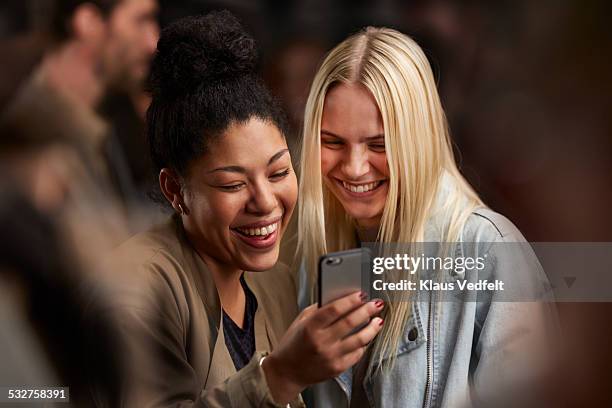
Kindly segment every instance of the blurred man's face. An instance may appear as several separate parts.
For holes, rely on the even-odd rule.
[[[111,86],[123,89],[136,89],[141,86],[148,73],[150,61],[155,51],[159,34],[159,27],[157,21],[157,15],[158,9],[157,0],[123,0],[112,10],[108,23],[108,42],[105,50],[103,64],[105,76]]]

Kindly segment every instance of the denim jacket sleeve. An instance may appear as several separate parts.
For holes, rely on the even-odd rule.
[[[538,374],[537,367],[544,367],[553,347],[554,338],[558,325],[556,310],[550,298],[550,290],[547,278],[535,254],[516,227],[502,216],[489,210],[482,210],[475,214],[489,220],[496,230],[487,254],[488,266],[483,276],[491,281],[498,280],[512,284],[507,293],[498,291],[483,294],[489,298],[478,298],[474,331],[474,342],[470,364],[472,383],[471,398],[474,402],[500,391],[503,388],[518,386]]]

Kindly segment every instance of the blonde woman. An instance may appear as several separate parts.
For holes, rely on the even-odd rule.
[[[370,27],[348,38],[333,49],[324,60],[313,82],[306,107],[299,196],[299,247],[302,252],[301,303],[306,304],[313,300],[317,259],[321,254],[357,247],[361,242],[372,241],[384,244],[430,242],[454,243],[452,257],[486,257],[485,268],[478,273],[459,273],[455,270],[437,278],[446,281],[487,277],[506,281],[519,280],[532,296],[516,300],[531,300],[545,288],[546,278],[530,248],[516,257],[503,246],[525,242],[520,232],[504,217],[488,209],[458,170],[454,159],[446,121],[430,66],[420,47],[410,37],[391,29]],[[360,363],[338,377],[313,387],[314,405],[321,407],[363,406],[402,407],[458,406],[472,402],[493,384],[520,374],[524,346],[535,347],[535,335],[542,323],[554,318],[554,313],[546,305],[534,302],[499,301],[494,293],[470,301],[444,302],[433,292],[415,294],[402,292],[389,294],[384,314],[385,325]],[[516,364],[507,365],[510,355]]]

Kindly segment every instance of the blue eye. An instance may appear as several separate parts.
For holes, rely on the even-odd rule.
[[[344,144],[344,142],[339,140],[322,140],[322,144],[331,149],[340,149]]]

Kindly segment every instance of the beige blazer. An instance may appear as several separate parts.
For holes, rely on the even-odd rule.
[[[132,382],[125,397],[126,405],[142,407],[257,407],[276,406],[270,396],[259,361],[261,357],[273,349],[297,314],[296,291],[294,280],[287,267],[281,264],[266,272],[245,272],[245,280],[259,302],[255,317],[256,354],[248,365],[237,373],[224,341],[222,311],[219,298],[209,270],[187,239],[180,221],[173,217],[165,224],[131,238],[113,253],[109,264],[113,283],[112,296],[113,311],[127,343]],[[303,406],[301,399],[294,402],[290,406]]]

